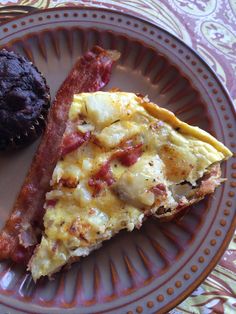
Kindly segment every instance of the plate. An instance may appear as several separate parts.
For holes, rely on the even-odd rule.
[[[1,310],[9,310],[13,313],[96,313],[165,313],[189,295],[202,281],[213,268],[228,245],[235,226],[234,210],[236,201],[232,189],[236,175],[233,171],[236,167],[233,158],[223,165],[223,176],[229,179],[212,196],[192,207],[182,220],[169,223],[160,223],[151,219],[144,224],[140,231],[122,232],[110,241],[104,243],[103,247],[74,265],[69,269],[56,274],[53,281],[44,279],[34,284],[30,275],[21,267],[8,262],[0,262],[0,296]],[[29,15],[10,21],[0,27],[1,46],[23,54],[34,62],[47,79],[53,96],[71,68],[76,58],[96,43],[107,49],[118,49],[121,53],[121,58],[114,71],[110,82],[106,89],[117,87],[123,90],[148,94],[150,99],[158,104],[171,110],[182,120],[207,130],[232,150],[235,146],[232,136],[236,133],[235,112],[230,98],[214,72],[197,54],[178,39],[162,29],[136,17],[114,11],[97,8],[65,8],[34,12]],[[0,206],[1,228],[8,215],[18,192],[38,143],[35,143],[29,147],[14,154],[1,155],[0,160]]]

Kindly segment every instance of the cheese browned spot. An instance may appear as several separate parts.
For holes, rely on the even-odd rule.
[[[214,191],[215,187],[221,183],[220,171],[212,171],[214,166],[231,155],[227,148],[220,144],[207,133],[197,128],[192,127],[175,120],[175,116],[158,107],[156,115],[149,110],[147,100],[130,93],[120,92],[97,92],[95,93],[83,93],[75,96],[69,112],[69,119],[63,140],[62,155],[55,168],[51,182],[51,191],[47,193],[45,205],[46,211],[44,219],[45,232],[41,242],[30,262],[29,267],[35,280],[42,276],[51,274],[76,257],[85,256],[122,229],[132,230],[140,227],[145,216],[151,214],[161,217],[171,217],[173,213],[200,199],[206,194]],[[207,174],[213,179],[206,179]],[[149,106],[154,110],[153,103]]]

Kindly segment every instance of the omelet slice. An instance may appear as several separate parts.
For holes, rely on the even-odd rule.
[[[152,103],[147,98],[140,97],[133,93],[119,92],[97,92],[74,95],[74,99],[71,105],[66,130],[62,140],[61,157],[54,170],[51,182],[51,190],[46,194],[44,224],[45,229],[41,242],[36,249],[28,267],[35,281],[42,276],[49,276],[59,270],[62,266],[88,254],[93,250],[101,246],[102,242],[109,239],[124,228],[131,232],[134,228],[140,228],[146,216],[153,215],[162,220],[167,220],[171,219],[187,206],[202,199],[205,195],[213,192],[222,181],[219,163],[233,155],[225,146],[205,131],[182,122],[171,112]]]

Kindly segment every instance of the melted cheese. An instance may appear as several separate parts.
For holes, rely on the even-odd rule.
[[[225,158],[224,151],[220,151],[209,142],[186,132],[182,133],[174,128],[169,121],[161,121],[146,109],[147,104],[133,93],[115,92],[108,93],[98,92],[94,93],[83,93],[75,96],[69,112],[69,120],[82,135],[91,131],[92,139],[59,160],[54,170],[51,182],[51,190],[46,196],[46,213],[44,218],[45,234],[30,263],[30,269],[35,280],[42,276],[51,274],[68,262],[70,258],[88,255],[90,251],[100,246],[103,241],[110,238],[122,229],[132,230],[140,227],[146,212],[154,213],[159,206],[172,209],[178,205],[173,194],[173,185],[186,181],[194,185],[212,163],[219,162]],[[133,165],[127,166],[118,158],[112,158],[119,153],[123,142],[133,140],[133,145],[142,143],[142,153]],[[95,196],[93,188],[89,182],[108,161],[114,182],[110,185],[104,183],[100,192]],[[165,186],[166,192],[159,195],[152,192],[155,186]]]
[[[134,165],[125,170],[114,185],[114,190],[118,192],[120,198],[139,208],[147,205],[152,206],[155,200],[154,194],[150,190],[151,188],[159,183],[166,183],[163,172],[164,170],[162,161],[158,155],[150,155],[144,154]]]
[[[140,129],[140,127],[137,123],[130,121],[119,121],[116,123],[114,123],[104,128],[99,134],[98,132],[97,138],[102,145],[107,148],[113,148],[117,146],[123,141],[134,136],[139,133]]]

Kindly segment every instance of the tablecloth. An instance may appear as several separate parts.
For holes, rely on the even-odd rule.
[[[79,0],[70,1],[56,0],[0,0],[0,6],[19,5],[28,5],[42,9],[46,8],[66,6],[75,6],[79,5],[107,7],[119,10],[131,12],[159,25],[180,38],[199,53],[217,73],[223,83],[227,87],[236,105],[236,0],[135,0],[129,1],[123,0],[117,1],[105,0],[101,1]],[[216,267],[201,285],[183,302],[170,312],[171,314],[188,313],[198,314],[223,313],[229,314],[236,313],[236,234],[235,234],[227,250]]]

